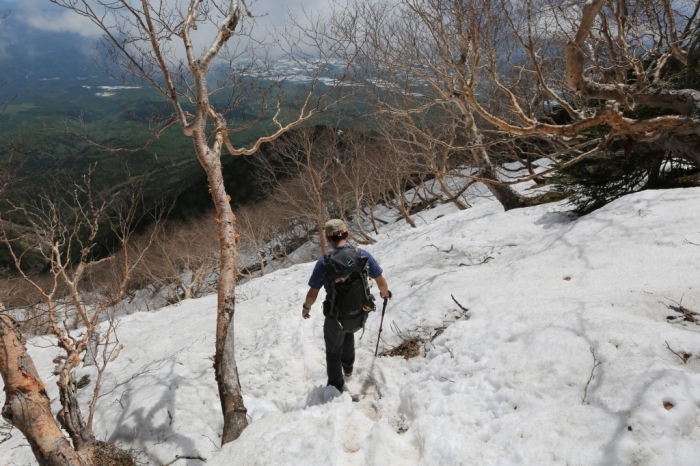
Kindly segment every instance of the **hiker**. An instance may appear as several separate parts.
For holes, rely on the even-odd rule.
[[[329,244],[333,249],[317,261],[308,284],[310,288],[303,304],[302,318],[309,319],[311,307],[317,299],[320,288],[325,287],[326,298],[323,304],[324,316],[324,334],[328,380],[327,384],[343,391],[345,381],[343,373],[348,380],[352,375],[355,357],[354,332],[364,328],[364,324],[370,311],[374,310],[374,299],[369,290],[367,275],[375,280],[380,291],[380,296],[385,299],[392,297],[380,266],[370,254],[347,243],[348,231],[344,222],[338,219],[328,220],[324,227],[324,233]]]

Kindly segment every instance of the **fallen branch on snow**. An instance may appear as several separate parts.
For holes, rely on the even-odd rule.
[[[486,263],[490,260],[495,259],[491,256],[487,256],[485,259],[478,263],[474,264],[472,264],[460,263],[459,266],[466,266],[481,265]]]
[[[421,354],[421,345],[425,356],[429,350],[429,345],[433,346],[432,342],[446,330],[448,326],[462,319],[469,319],[468,313],[469,309],[460,304],[452,294],[452,298],[462,311],[462,315],[453,315],[452,320],[443,320],[444,325],[435,327],[416,325],[405,331],[401,330],[393,321],[391,327],[392,332],[402,340],[400,344],[382,352],[379,356],[402,356],[407,360]],[[447,348],[453,358],[454,356],[451,351]]]
[[[700,244],[689,241],[688,239],[683,236],[684,242],[684,243],[697,246],[700,246]]]
[[[684,352],[683,351],[682,355],[672,349],[669,345],[667,341],[665,341],[667,347],[671,352],[677,356],[682,360],[684,364],[686,364],[688,360],[692,355],[692,354]]]
[[[469,309],[461,305],[451,293],[451,297],[453,301],[457,304],[462,311],[464,311],[464,313],[469,312]]]
[[[677,304],[676,306],[659,301],[660,303],[665,305],[667,308],[672,310],[680,314],[679,316],[667,316],[667,320],[670,321],[681,319],[684,321],[695,323],[696,325],[700,325],[700,322],[696,316],[700,316],[700,313],[691,310],[684,306],[680,303],[672,301]]]
[[[441,250],[435,245],[431,243],[431,244],[426,245],[421,247],[421,249],[427,247],[433,247],[439,252],[449,253],[453,251],[454,245],[451,245],[449,249],[445,250]]]
[[[601,364],[601,362],[597,360],[596,356],[595,356],[593,348],[590,348],[590,351],[593,357],[593,366],[591,370],[590,376],[586,384],[584,389],[584,393],[582,399],[582,404],[585,403],[588,388],[593,378],[595,369],[597,366]]]
[[[163,466],[169,466],[173,464],[177,461],[181,459],[188,459],[199,460],[206,463],[207,459],[206,458],[199,456],[184,456],[176,455],[175,459],[168,463]]]

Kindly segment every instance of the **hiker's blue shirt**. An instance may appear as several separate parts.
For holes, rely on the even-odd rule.
[[[321,257],[316,263],[308,284],[310,288],[319,289],[323,286],[328,297],[331,294],[330,281],[327,277],[324,270],[325,258]],[[377,262],[370,253],[362,249],[361,249],[360,255],[368,259],[367,263],[369,268],[369,276],[374,279],[382,275],[383,271]],[[335,249],[342,249],[352,247],[349,243]]]

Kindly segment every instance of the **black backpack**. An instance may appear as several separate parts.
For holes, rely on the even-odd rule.
[[[369,312],[375,310],[374,298],[369,289],[367,257],[361,257],[361,249],[350,246],[333,250],[324,256],[324,271],[329,280],[332,294],[330,298],[326,315],[339,321],[351,321],[342,326],[349,331],[356,331],[362,328]]]

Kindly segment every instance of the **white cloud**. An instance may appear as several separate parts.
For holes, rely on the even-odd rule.
[[[56,6],[44,0],[24,0],[20,2],[16,0],[0,0],[0,5],[5,2],[7,7],[14,10],[19,18],[31,27],[47,31],[74,33],[86,38],[98,38],[101,34],[100,29],[88,20],[72,12]],[[265,31],[272,33],[276,29],[283,29],[285,22],[291,17],[303,23],[304,15],[303,11],[312,12],[327,8],[330,3],[326,0],[290,0],[280,5],[280,0],[259,0],[249,4],[251,11],[255,17],[255,37],[261,37]],[[171,2],[174,0],[165,0]]]
[[[251,8],[253,15],[262,15],[255,21],[261,26],[281,28],[290,17],[302,22],[304,18],[304,11],[311,13],[324,9],[328,9],[330,1],[326,0],[291,0],[284,2],[282,7],[279,0],[258,0]]]
[[[89,20],[73,12],[57,6],[45,0],[0,0],[0,7],[5,6],[11,10],[14,17],[32,28],[50,32],[62,32],[75,34],[82,46],[89,48],[95,40],[101,36],[102,31]],[[314,16],[321,10],[328,10],[331,4],[328,0],[291,0],[284,2],[277,0],[259,0],[247,2],[254,17],[254,25],[247,17],[243,29],[249,33],[258,41],[270,43],[277,32],[285,29],[285,24],[293,21],[304,26],[306,14]],[[192,33],[197,51],[200,52],[210,44],[215,35],[221,19],[220,15],[215,15],[210,21],[205,21]],[[231,40],[228,45],[229,50],[242,51],[248,42],[247,38],[240,36]],[[169,44],[171,54],[178,59],[185,59],[184,49],[180,41],[174,41]],[[182,0],[153,0],[154,5],[161,1],[174,5],[183,5]],[[271,52],[272,56],[280,56],[280,50],[273,46]]]
[[[90,21],[74,13],[52,5],[46,1],[40,2],[37,0],[24,0],[21,2],[16,2],[16,13],[20,20],[32,27],[40,30],[54,32],[67,32],[76,34],[86,38],[98,38],[101,34],[99,28]]]

